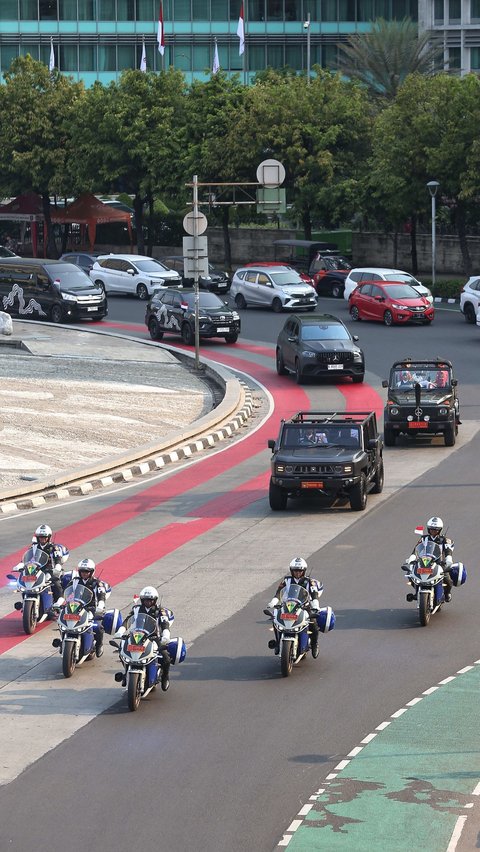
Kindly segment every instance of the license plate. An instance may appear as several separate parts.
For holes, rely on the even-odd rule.
[[[286,613],[279,616],[283,619],[281,620],[290,620],[295,621],[297,617],[296,614],[290,614]]]
[[[98,309],[97,305],[92,307],[87,307],[87,312],[97,311]]]
[[[312,482],[308,481],[303,481],[300,486],[304,489],[322,489],[323,487],[323,481]]]
[[[408,423],[409,428],[421,429],[425,429],[428,427],[428,423],[423,421],[412,421]]]
[[[127,646],[127,651],[130,652],[144,652],[146,647],[142,645],[130,644],[128,645]]]
[[[328,366],[328,370],[342,370],[343,368],[343,364],[329,364]]]
[[[76,622],[80,620],[80,616],[76,614],[69,613],[65,613],[63,618],[67,621],[74,621]]]
[[[226,333],[230,332],[230,328],[228,327],[221,327],[217,328],[217,331],[221,333]]]

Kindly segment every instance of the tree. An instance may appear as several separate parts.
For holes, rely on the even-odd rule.
[[[27,55],[14,60],[9,71],[4,73],[5,85],[0,87],[0,106],[2,117],[0,128],[0,184],[3,195],[15,195],[26,192],[35,192],[42,197],[44,217],[47,236],[47,255],[54,258],[57,254],[50,214],[50,196],[55,194],[64,195],[71,189],[70,165],[74,157],[74,143],[71,132],[75,110],[84,97],[83,83],[75,83],[55,70],[50,72],[46,66]]]
[[[386,21],[380,18],[374,22],[370,32],[352,35],[345,44],[340,44],[339,68],[349,79],[357,79],[375,96],[392,100],[396,95],[400,86],[409,74],[417,72],[428,76],[435,74],[439,59],[443,57],[442,48],[436,45],[430,45],[431,34],[425,33],[419,37],[417,25],[408,18],[398,21]]]

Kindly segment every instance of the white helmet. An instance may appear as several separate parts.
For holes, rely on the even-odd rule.
[[[36,539],[39,544],[45,544],[51,541],[52,535],[52,530],[47,524],[41,524],[35,531],[35,535]],[[39,539],[44,538],[47,540],[44,542],[40,542]]]
[[[291,562],[289,567],[291,575],[295,579],[299,579],[305,577],[307,569],[307,564],[306,560],[301,557],[295,557]]]
[[[441,535],[443,528],[443,521],[439,516],[435,516],[430,518],[427,522],[427,531],[429,535],[436,536]]]
[[[147,586],[142,589],[139,596],[141,604],[146,607],[149,608],[156,605],[158,600],[158,592],[155,588],[151,586]]]
[[[85,558],[78,563],[77,570],[82,579],[86,579],[81,575],[88,573],[88,577],[92,578],[94,575],[96,567],[96,563],[90,558]]]

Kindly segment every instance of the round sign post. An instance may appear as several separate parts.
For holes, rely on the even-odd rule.
[[[202,212],[193,210],[186,214],[183,220],[183,226],[186,233],[193,237],[202,235],[206,230],[208,226],[208,222],[206,217]]]
[[[281,186],[285,180],[286,174],[284,166],[280,161],[273,159],[268,159],[261,162],[258,167],[256,174],[258,182],[265,187],[274,188]]]

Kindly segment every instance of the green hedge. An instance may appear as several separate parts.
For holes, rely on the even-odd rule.
[[[437,281],[434,288],[431,286],[431,282],[425,279],[421,279],[423,284],[431,289],[434,296],[446,298],[455,298],[459,299],[462,289],[465,283],[465,279],[458,279],[442,281]]]

